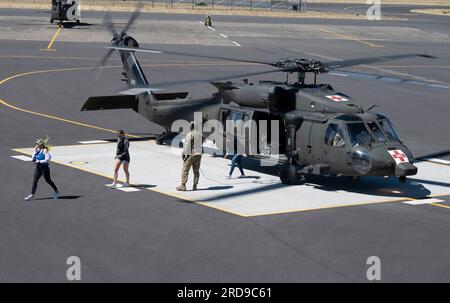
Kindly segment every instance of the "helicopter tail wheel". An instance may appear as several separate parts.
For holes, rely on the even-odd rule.
[[[301,181],[304,180],[304,177],[298,174],[296,166],[289,164],[290,165],[286,165],[281,168],[279,176],[282,183],[285,184],[290,185],[297,184]]]

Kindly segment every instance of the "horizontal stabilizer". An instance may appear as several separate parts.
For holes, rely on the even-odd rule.
[[[174,93],[154,93],[153,95],[158,101],[161,100],[171,100],[180,99],[184,99],[187,97],[188,93],[189,92],[176,92]]]
[[[138,110],[138,104],[137,100],[136,95],[117,95],[113,96],[101,96],[91,97],[86,101],[81,110],[84,111],[104,110],[117,109],[132,109],[136,111]]]
[[[222,90],[228,90],[237,89],[238,87],[233,84],[233,83],[229,81],[227,82],[210,82],[210,84],[211,84],[217,88],[217,89]]]

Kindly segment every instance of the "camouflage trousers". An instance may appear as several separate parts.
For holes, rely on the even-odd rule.
[[[194,156],[189,156],[187,160],[185,161],[184,161],[182,170],[181,181],[182,184],[186,184],[188,180],[189,171],[192,167],[194,175],[194,182],[193,182],[195,185],[198,184],[200,174],[199,173],[200,166],[201,162],[201,155],[192,155]]]

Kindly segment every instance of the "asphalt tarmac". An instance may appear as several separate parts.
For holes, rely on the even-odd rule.
[[[35,201],[23,201],[31,187],[33,164],[10,157],[21,154],[11,149],[31,147],[37,137],[49,135],[54,146],[77,145],[79,141],[114,139],[114,130],[119,128],[147,138],[162,130],[129,110],[93,112],[79,112],[88,96],[114,94],[126,88],[120,80],[121,65],[116,54],[98,79],[92,70],[106,51],[101,47],[109,41],[99,13],[83,12],[85,25],[64,28],[46,51],[57,29],[42,12],[26,11],[26,18],[16,18],[18,10],[0,9],[1,64],[0,81],[1,172],[0,235],[4,248],[0,252],[0,282],[65,282],[68,256],[79,256],[82,266],[82,282],[366,282],[367,258],[376,255],[382,260],[382,282],[450,282],[450,195],[436,197],[441,202],[412,205],[401,201],[262,216],[241,217],[153,191],[124,192],[107,189],[108,178],[54,163],[51,167],[53,178],[64,196],[59,200],[52,200],[50,188],[41,180]],[[412,15],[405,21],[336,20],[219,16],[213,20],[215,32],[201,25],[201,16],[174,15],[142,14],[130,33],[146,47],[247,59],[270,60],[290,56],[311,56],[323,60],[344,59],[402,53],[426,53],[434,55],[437,59],[411,58],[348,70],[450,84],[449,17]],[[402,138],[417,158],[428,157],[450,160],[448,89],[352,79],[327,75],[319,78],[361,102],[364,106],[379,105],[378,111],[392,118]],[[191,78],[205,78],[261,70],[266,67],[158,54],[138,54],[150,82],[154,83]],[[214,88],[204,82],[188,87],[193,97],[214,93]],[[126,23],[127,14],[113,12],[113,19],[117,26]],[[450,188],[448,181],[436,178],[433,184]],[[441,170],[449,169],[447,164],[430,164]],[[149,172],[154,184],[158,185],[158,176]]]

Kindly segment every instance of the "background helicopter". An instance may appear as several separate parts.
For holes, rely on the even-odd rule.
[[[56,19],[61,25],[63,21],[75,21],[76,23],[80,23],[81,15],[80,0],[52,0],[51,3],[52,4],[51,11],[50,23],[53,23]]]
[[[130,108],[151,121],[163,126],[167,132],[155,140],[160,145],[170,134],[171,124],[178,119],[193,121],[195,112],[202,112],[203,122],[213,118],[222,122],[226,132],[226,120],[278,120],[281,126],[279,135],[280,139],[279,153],[285,156],[285,162],[280,171],[280,178],[283,184],[294,184],[300,182],[306,174],[329,175],[342,175],[356,177],[365,175],[378,176],[398,176],[400,181],[404,182],[407,176],[417,174],[417,167],[413,165],[413,155],[400,139],[388,118],[363,107],[348,96],[333,89],[330,84],[317,84],[317,75],[339,68],[417,56],[432,58],[431,56],[419,54],[407,54],[347,60],[324,63],[318,61],[300,58],[279,60],[274,62],[261,62],[172,52],[139,48],[138,41],[125,33],[136,19],[139,12],[135,12],[124,29],[118,34],[112,26],[108,26],[113,36],[109,50],[98,66],[103,66],[115,50],[119,52],[123,65],[123,79],[130,88],[121,95],[113,96],[90,97],[82,107],[82,111]],[[176,81],[158,85],[158,89],[152,88],[135,56],[134,52],[160,53],[263,64],[275,67],[265,71],[216,78]],[[217,88],[218,92],[207,98],[187,99],[188,92],[161,92],[161,87],[177,84],[186,84],[199,81],[208,81]],[[297,73],[297,81],[293,83],[270,81],[261,81],[256,84],[246,82],[239,84],[221,81],[232,78],[239,78],[267,74],[276,72]],[[306,74],[313,74],[314,82],[309,84],[305,82]],[[258,149],[257,154],[262,154],[262,150]],[[267,142],[271,141],[269,132]],[[110,20],[107,14],[105,21]]]

